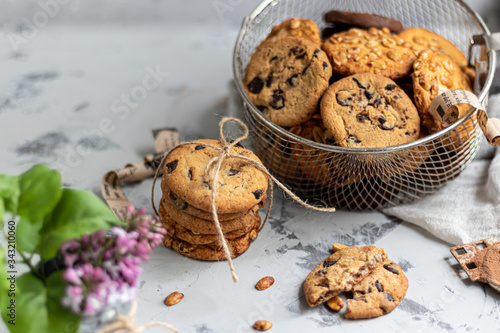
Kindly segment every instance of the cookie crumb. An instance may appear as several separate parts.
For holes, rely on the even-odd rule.
[[[253,326],[254,329],[260,331],[266,331],[272,328],[272,323],[266,320],[259,320],[255,322]]]
[[[255,286],[256,289],[259,290],[264,290],[268,288],[274,284],[275,280],[274,278],[270,276],[267,276],[260,279]]]
[[[164,302],[167,306],[171,306],[176,304],[180,302],[184,297],[185,296],[181,293],[176,291],[172,293],[165,298]]]

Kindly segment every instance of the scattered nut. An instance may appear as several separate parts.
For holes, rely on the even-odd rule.
[[[327,306],[334,311],[339,311],[343,308],[344,304],[343,300],[338,296],[336,296],[328,301],[327,302]]]
[[[275,280],[274,278],[270,276],[267,276],[260,279],[255,286],[256,289],[259,290],[264,290],[268,288],[274,284]]]
[[[253,328],[259,331],[266,331],[272,328],[272,323],[266,320],[259,320],[254,323]]]
[[[250,233],[250,235],[249,236],[252,241],[256,239],[258,236],[258,231],[255,229],[253,229]]]
[[[333,251],[335,252],[347,247],[348,247],[348,246],[338,243],[333,243]]]
[[[169,306],[170,306],[174,305],[178,303],[182,300],[184,296],[182,293],[175,291],[166,297],[164,303]]]

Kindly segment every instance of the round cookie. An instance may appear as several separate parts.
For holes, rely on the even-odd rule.
[[[201,219],[191,215],[185,214],[177,210],[169,210],[166,205],[160,205],[160,210],[159,212],[162,223],[168,219],[174,220],[178,224],[189,230],[202,234],[210,234],[215,235],[217,232],[213,220],[209,220]],[[227,233],[246,228],[251,225],[258,215],[258,206],[255,206],[239,218],[231,220],[221,221],[220,222],[223,233]]]
[[[367,30],[354,28],[334,34],[323,43],[323,49],[328,56],[332,65],[333,72],[342,76],[347,76],[360,73],[371,73],[381,75],[393,79],[401,78],[408,75],[412,69],[412,65],[416,58],[414,51],[410,47],[410,43],[395,35],[391,35],[390,30],[386,28],[378,29],[373,27]]]
[[[354,27],[367,28],[373,27],[378,28],[383,28],[385,27],[394,32],[399,32],[403,30],[403,24],[399,21],[392,18],[386,17],[381,16],[369,13],[363,13],[346,11],[332,10],[325,14],[324,18],[327,23],[333,23],[336,25],[340,24]]]
[[[429,49],[436,52],[440,52],[450,57],[460,68],[466,68],[468,64],[467,58],[465,56],[455,45],[443,37],[431,31],[417,27],[412,27],[399,32],[398,36],[411,43],[411,48],[418,54],[421,50]]]
[[[173,193],[167,184],[163,184],[163,197],[160,204],[165,205],[166,211],[177,210],[183,213],[191,215],[201,219],[210,220],[214,219],[211,212],[204,211],[197,208],[188,204],[187,202],[180,199],[177,194]],[[241,212],[222,214],[218,214],[219,221],[225,221],[240,218],[248,211],[243,211],[245,212]],[[265,206],[267,202],[267,194],[264,195],[260,202],[256,206],[257,209]]]
[[[304,284],[304,291],[307,301],[310,306],[314,306],[327,301],[342,292],[351,291],[352,287],[364,279],[369,273],[387,259],[387,255],[385,250],[371,246],[365,246],[363,247],[348,247],[341,249],[328,257],[312,270],[307,277]]]
[[[177,252],[187,257],[199,260],[212,261],[226,260],[223,249],[218,245],[214,244],[200,245],[196,245],[188,243],[168,234],[165,235],[164,244],[167,248],[171,248]],[[250,233],[232,240],[228,240],[227,243],[231,254],[231,258],[234,259],[246,251],[249,247],[251,243]]]
[[[197,245],[201,245],[213,243],[218,243],[218,235],[209,235],[197,233],[185,228],[170,218],[166,217],[163,221],[163,224],[167,230],[169,234],[189,243]],[[223,235],[227,239],[233,239],[238,238],[250,232],[259,228],[261,220],[259,215],[256,215],[253,222],[244,228],[227,233]]]
[[[377,317],[390,312],[398,305],[405,295],[408,287],[408,280],[399,266],[390,260],[386,260],[382,265],[375,269],[366,277],[352,288],[353,299],[347,299],[347,308],[344,316],[349,319],[357,319]]]
[[[414,92],[414,99],[422,120],[422,125],[424,125],[431,134],[443,129],[443,125],[428,112],[431,103],[433,99],[445,91],[458,89],[471,91],[466,77],[457,64],[449,57],[441,53],[437,53],[430,50],[424,50],[419,53],[418,57],[413,66],[414,70],[412,77]],[[459,110],[461,115],[467,111],[469,107],[461,107]]]
[[[307,19],[291,18],[284,21],[280,24],[273,27],[270,33],[261,45],[267,42],[274,41],[286,37],[290,36],[304,38],[310,41],[318,47],[321,47],[322,42],[320,36],[319,28],[314,21]]]
[[[199,143],[204,143],[219,147],[223,146],[221,141],[205,139],[194,141],[190,144],[178,147],[170,152],[166,159],[162,179],[162,189],[164,193],[167,186],[172,192],[176,193],[180,199],[201,210],[211,212],[212,208],[212,172],[210,177],[204,178],[205,168],[211,158],[219,155],[219,151]],[[217,193],[215,203],[219,214],[242,212],[246,211],[261,202],[268,188],[268,180],[266,175],[251,164],[243,159],[230,157],[224,160],[219,171]],[[235,146],[231,149],[231,154],[237,154],[260,163],[260,159],[249,150],[244,148]]]
[[[244,82],[247,94],[252,102],[266,117],[279,126],[295,126],[309,119],[316,111],[318,102],[329,84],[329,80],[332,74],[332,69],[327,57],[320,48],[304,38],[286,37],[272,42],[268,42],[258,48],[252,56],[248,65]]]
[[[318,143],[329,144],[326,140],[325,133],[326,129],[323,123],[320,113],[315,113],[310,119],[303,123],[295,126],[289,129],[289,132],[308,140],[318,142]],[[299,145],[301,149],[305,149],[300,143]]]
[[[338,146],[353,148],[367,148],[392,146],[414,141],[419,137],[420,129],[420,118],[417,110],[408,96],[391,80],[381,76],[367,73],[350,76],[342,79],[331,85],[324,95],[320,104],[323,121],[328,131],[332,133],[332,138]]]

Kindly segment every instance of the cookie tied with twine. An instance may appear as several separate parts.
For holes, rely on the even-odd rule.
[[[222,164],[224,160],[230,158],[239,159],[254,167],[263,173],[267,179],[269,191],[269,205],[263,222],[259,230],[264,226],[270,214],[273,201],[273,182],[277,185],[289,196],[304,207],[325,212],[334,212],[336,208],[327,208],[312,206],[302,200],[274,177],[270,173],[260,162],[256,160],[243,155],[234,153],[234,149],[240,142],[248,137],[249,133],[248,127],[240,120],[236,118],[225,117],[220,121],[219,125],[221,148],[208,143],[198,141],[181,143],[165,153],[155,175],[152,188],[152,205],[156,214],[159,215],[155,205],[154,194],[156,179],[166,166],[166,160],[171,153],[178,148],[195,143],[204,147],[209,147],[216,150],[218,154],[210,158],[204,168],[203,175],[203,181],[207,182],[211,191],[210,204],[210,211],[212,215],[214,225],[217,232],[218,239],[224,253],[224,257],[228,262],[234,282],[239,280],[234,268],[231,258],[231,254],[218,217],[218,208],[216,204],[219,186],[218,180]],[[234,122],[240,125],[244,131],[243,135],[237,138],[233,141],[228,141],[223,133],[224,124],[228,122]]]

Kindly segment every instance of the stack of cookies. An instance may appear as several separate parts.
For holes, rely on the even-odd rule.
[[[201,260],[224,260],[225,255],[218,237],[212,213],[212,187],[214,168],[205,174],[205,169],[210,159],[221,153],[210,146],[223,147],[222,141],[204,139],[195,141],[190,144],[180,146],[170,152],[165,161],[161,186],[163,194],[159,209],[160,219],[168,232],[164,242],[166,246],[188,257]],[[251,242],[257,237],[261,221],[258,210],[266,205],[267,197],[266,193],[268,186],[267,176],[250,163],[242,159],[233,157],[224,159],[218,174],[215,203],[218,219],[227,242],[232,258],[239,256],[249,248]],[[260,163],[259,159],[251,151],[236,145],[230,152],[253,160]]]

